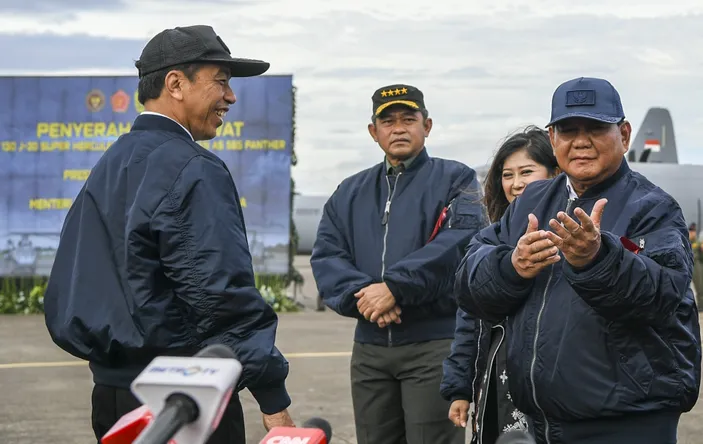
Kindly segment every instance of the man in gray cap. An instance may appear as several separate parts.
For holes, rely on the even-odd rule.
[[[139,72],[138,98],[146,110],[136,119],[130,132],[119,138],[97,162],[66,217],[45,298],[46,323],[54,342],[67,352],[89,361],[95,385],[92,397],[92,425],[98,440],[124,415],[140,405],[130,391],[130,383],[154,357],[162,355],[190,356],[208,345],[219,343],[230,346],[244,367],[238,389],[248,388],[261,407],[265,428],[294,425],[286,409],[291,401],[285,386],[289,364],[274,345],[278,318],[256,289],[239,195],[224,161],[195,142],[212,139],[236,98],[229,84],[230,78],[262,75],[270,66],[264,61],[231,58],[229,49],[210,26],[193,26],[165,30],[149,41],[136,64]],[[209,443],[246,443],[244,420],[239,396],[235,393]]]
[[[470,314],[495,323],[505,320],[508,331],[508,383],[515,406],[532,417],[537,443],[600,444],[675,444],[680,413],[691,410],[697,401],[701,374],[701,343],[697,309],[690,286],[693,262],[682,211],[675,200],[640,174],[631,170],[624,157],[630,145],[631,127],[625,118],[619,94],[607,80],[581,77],[559,85],[552,98],[552,117],[548,125],[551,141],[562,174],[552,180],[532,182],[504,214],[503,218],[475,236],[455,279],[458,304]]]

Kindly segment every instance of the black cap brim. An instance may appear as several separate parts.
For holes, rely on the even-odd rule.
[[[229,68],[232,77],[251,77],[263,74],[270,68],[270,63],[259,60],[240,58],[231,58],[227,59],[223,58],[215,58],[211,59],[198,60],[201,62],[219,64]]]

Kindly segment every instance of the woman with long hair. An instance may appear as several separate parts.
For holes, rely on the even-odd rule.
[[[493,325],[471,317],[458,308],[455,336],[450,355],[444,362],[444,372],[441,388],[442,397],[451,402],[449,418],[456,426],[467,427],[470,403],[474,404],[474,411],[471,418],[472,434],[472,444],[493,444],[501,433],[514,429],[530,431],[527,419],[513,404],[508,387],[506,364],[507,354],[504,346],[506,331],[502,323]],[[551,179],[560,172],[546,131],[534,126],[529,126],[523,130],[507,138],[499,148],[484,180],[484,200],[491,223],[498,222],[510,204],[521,195],[528,184],[535,181]]]

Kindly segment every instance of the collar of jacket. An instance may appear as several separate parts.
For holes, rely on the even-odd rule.
[[[413,173],[418,170],[429,160],[429,156],[425,147],[423,148],[410,164],[404,171],[403,174]],[[386,162],[385,157],[381,164],[381,170],[384,174],[388,174],[389,170],[386,170]]]
[[[578,199],[582,200],[587,199],[593,199],[598,198],[602,195],[604,191],[608,189],[624,176],[631,171],[631,170],[624,156],[617,171],[603,181],[587,189]],[[565,173],[562,173],[564,180],[569,180]],[[564,192],[568,194],[568,189],[564,186]]]
[[[168,118],[162,116],[149,114],[138,115],[132,126],[131,131],[142,130],[156,130],[172,132],[177,134],[192,143],[193,140],[189,134],[176,122]]]
[[[386,156],[384,159],[386,172],[389,174],[393,174],[392,173],[396,167],[392,166]],[[418,156],[414,156],[409,159],[402,161],[401,162],[404,168],[402,169],[406,170],[412,163],[416,158]]]

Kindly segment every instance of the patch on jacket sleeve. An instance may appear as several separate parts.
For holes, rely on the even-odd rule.
[[[660,230],[638,238],[640,249],[640,254],[645,255],[659,264],[665,267],[673,269],[682,270],[687,269],[692,266],[692,263],[687,263],[692,259],[686,250],[682,237],[677,231],[671,230]]]
[[[479,229],[488,225],[488,217],[484,207],[479,199],[477,202],[470,199],[464,199],[460,200],[454,199],[449,205],[447,217],[447,228],[462,229]]]
[[[637,254],[641,251],[641,247],[640,247],[625,236],[620,236],[620,240],[624,248],[636,254]],[[644,246],[644,242],[639,243],[643,246]],[[644,240],[643,238],[642,241]]]

